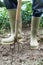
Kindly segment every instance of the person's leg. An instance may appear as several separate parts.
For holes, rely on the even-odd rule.
[[[9,43],[14,41],[14,37],[15,37],[14,32],[15,32],[15,18],[16,18],[17,1],[16,3],[14,1],[11,0],[4,0],[5,5],[8,11],[9,17],[10,19],[11,36],[7,38],[4,38],[2,39],[2,43]],[[19,26],[20,30],[22,29]],[[13,4],[12,4],[13,1]],[[21,20],[20,23],[21,23]],[[13,4],[15,4],[13,5]],[[19,23],[18,23],[19,24]],[[22,24],[21,25],[22,25]]]
[[[39,44],[37,40],[37,33],[39,28],[40,18],[41,17],[38,17],[32,16],[31,28],[31,35],[30,46],[34,48],[38,48]]]
[[[9,21],[11,30],[11,34],[14,34],[15,30],[14,27],[15,29],[15,23],[16,13],[16,9],[8,9],[9,20],[11,21]]]
[[[37,40],[37,33],[39,28],[40,18],[40,17],[42,13],[41,11],[37,9],[37,6],[36,9],[34,4],[33,6],[33,14],[31,24],[31,34],[30,45],[32,49],[37,49],[39,46],[39,44]],[[35,3],[35,0],[34,1]],[[34,10],[34,8],[35,8],[35,9]]]

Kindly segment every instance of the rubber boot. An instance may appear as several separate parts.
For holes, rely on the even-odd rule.
[[[14,36],[15,30],[15,23],[16,13],[16,9],[9,9],[8,11],[10,22],[11,34],[11,36],[7,38],[2,39],[2,44],[8,43],[12,43],[14,40],[15,34]]]
[[[30,43],[31,49],[38,49],[39,45],[38,41],[37,40],[37,34],[39,29],[40,17],[32,17],[31,28],[31,32]]]
[[[11,34],[11,36],[7,38],[3,38],[2,40],[2,44],[6,44],[6,43],[10,44],[14,42],[15,34],[14,35],[15,31],[15,23],[16,13],[16,9],[9,9],[8,11],[10,22]],[[22,22],[21,15],[19,20],[18,27],[18,38],[21,38],[22,37],[21,32],[22,34]]]

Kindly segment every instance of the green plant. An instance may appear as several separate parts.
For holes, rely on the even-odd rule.
[[[4,7],[5,6],[3,2],[0,1],[0,7]]]
[[[30,24],[31,22],[32,10],[32,4],[29,0],[29,2],[26,2],[22,3],[22,4],[22,8],[23,6],[26,8],[22,9],[24,8],[21,9],[22,20],[24,24],[25,23],[28,24],[26,23]]]
[[[0,8],[0,30],[2,30],[10,28],[9,22],[9,18],[8,13],[5,7],[4,8]]]
[[[43,27],[43,17],[42,15],[40,23],[40,27]]]

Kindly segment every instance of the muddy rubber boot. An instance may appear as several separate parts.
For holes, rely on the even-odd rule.
[[[9,9],[8,11],[10,22],[11,34],[11,36],[7,38],[3,38],[2,40],[2,44],[9,43],[7,44],[11,43],[10,44],[15,41],[14,40],[15,34],[14,36],[15,30],[15,23],[16,13],[16,9]]]
[[[30,41],[30,45],[31,49],[38,49],[39,45],[39,44],[37,40],[37,34],[39,29],[40,17],[32,17],[31,28],[31,34]]]

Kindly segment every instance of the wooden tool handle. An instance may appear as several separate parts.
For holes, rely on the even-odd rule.
[[[21,5],[22,0],[18,0],[18,3],[16,15],[16,21],[19,20],[20,15]]]
[[[15,39],[17,40],[18,33],[18,29],[19,19],[20,15],[21,5],[21,1],[23,0],[18,0],[18,4],[17,8],[16,17],[15,28],[15,36],[16,38]]]

